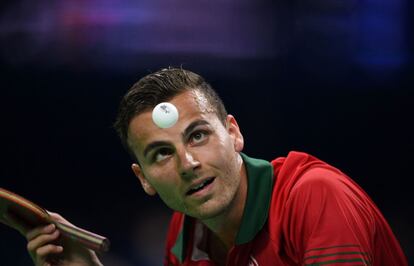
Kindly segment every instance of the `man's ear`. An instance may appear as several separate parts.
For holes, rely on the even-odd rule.
[[[233,142],[234,148],[236,152],[240,152],[243,150],[244,144],[244,139],[240,131],[240,129],[236,120],[233,115],[227,115],[226,122],[227,131],[233,140]]]
[[[145,192],[149,195],[153,196],[157,194],[157,193],[155,190],[145,177],[140,166],[138,164],[134,163],[131,166],[131,168],[135,175],[137,177],[141,184]]]

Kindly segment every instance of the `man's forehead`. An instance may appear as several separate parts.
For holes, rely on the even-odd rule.
[[[214,112],[214,108],[208,100],[204,93],[203,93],[199,90],[192,90],[191,93],[191,95],[195,104],[199,107],[201,111],[206,112]]]
[[[171,99],[168,102],[174,105],[177,109],[179,114],[179,118],[187,118],[186,116],[193,114],[198,114],[209,113],[214,112],[214,109],[209,102],[206,96],[202,92],[197,89],[193,90],[188,90],[181,93],[175,96]],[[143,118],[139,120],[146,120],[144,121],[152,120],[152,113],[153,109],[156,105],[154,107],[150,108],[139,114],[134,116],[131,120],[130,127],[133,121],[142,117]]]
[[[128,132],[128,143],[136,148],[142,149],[146,142],[147,143],[156,138],[168,137],[172,133],[180,133],[190,124],[194,121],[208,114],[214,113],[214,109],[212,108],[204,94],[198,90],[190,90],[179,94],[171,99],[169,102],[175,105],[179,113],[178,123],[171,128],[163,129],[156,126],[152,120],[152,109],[149,109],[133,117],[129,125]]]

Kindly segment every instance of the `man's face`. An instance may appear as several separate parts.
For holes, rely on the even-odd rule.
[[[131,120],[129,127],[129,142],[140,164],[133,164],[132,168],[147,193],[151,195],[158,194],[161,198],[170,208],[200,219],[207,219],[212,218],[232,207],[238,195],[239,189],[242,160],[239,154],[243,147],[243,139],[236,121],[232,116],[228,115],[225,127],[201,92],[195,90],[184,92],[174,97],[170,102],[176,106],[179,112],[179,119],[175,125],[166,129],[159,128],[152,122],[152,110],[142,113]]]

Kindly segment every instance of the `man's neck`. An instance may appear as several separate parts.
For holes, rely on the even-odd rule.
[[[247,185],[248,187],[247,175],[244,163],[242,162],[240,172],[240,182],[239,187],[234,198],[229,207],[227,211],[220,215],[211,219],[201,221],[209,228],[209,229],[214,235],[213,239],[222,243],[223,244],[219,246],[225,246],[227,251],[234,245],[237,234],[241,223],[245,205],[247,197]]]

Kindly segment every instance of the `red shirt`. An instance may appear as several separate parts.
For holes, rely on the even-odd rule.
[[[370,265],[403,266],[408,264],[399,244],[381,213],[366,193],[354,182],[339,170],[306,153],[290,152],[286,158],[277,158],[270,163],[265,161],[251,158],[241,154],[247,169],[248,181],[248,190],[246,203],[241,224],[233,247],[228,251],[227,266],[314,265]],[[168,232],[164,265],[206,266],[215,265],[209,258],[204,244],[207,229],[198,221],[181,213],[174,212]]]

